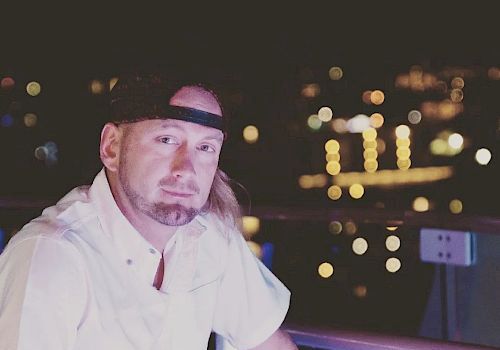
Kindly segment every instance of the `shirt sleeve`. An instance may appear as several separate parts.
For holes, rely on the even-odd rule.
[[[290,292],[278,278],[261,263],[250,250],[244,239],[241,235],[237,234],[230,241],[226,269],[221,279],[218,294],[214,318],[213,331],[227,339],[237,350],[245,350],[256,346],[262,343],[280,327],[288,310],[290,298]]]
[[[84,274],[77,250],[68,243],[53,238],[38,237],[25,239],[6,249],[0,257],[0,337],[2,350],[26,350],[30,349],[49,350],[68,350],[73,348],[78,326],[81,321],[86,303],[86,286]]]

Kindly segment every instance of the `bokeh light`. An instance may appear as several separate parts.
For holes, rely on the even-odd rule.
[[[482,149],[477,150],[475,154],[475,160],[481,165],[487,165],[490,161],[492,157],[491,153],[488,149],[484,148],[480,148]]]
[[[316,114],[313,114],[308,117],[307,123],[309,127],[313,130],[318,130],[321,128],[322,122],[318,117]]]
[[[423,212],[428,211],[430,206],[427,198],[420,196],[421,197],[416,197],[413,202],[413,210],[419,212]]]
[[[356,297],[361,298],[365,298],[367,295],[367,287],[364,285],[358,285],[353,288],[353,293]]]
[[[455,149],[459,149],[462,148],[464,140],[462,136],[463,135],[461,135],[457,133],[452,133],[448,138],[448,143],[450,146],[451,147]]]
[[[327,262],[324,262],[319,265],[318,270],[319,275],[323,278],[328,278],[332,276],[334,272],[334,270],[333,265]]]
[[[349,193],[353,199],[360,199],[364,194],[364,187],[360,184],[354,184],[349,187]]]
[[[4,114],[0,119],[0,125],[3,127],[10,127],[14,124],[14,120],[13,116],[9,114]]]
[[[462,89],[464,87],[465,83],[462,77],[456,77],[452,79],[451,83],[451,87],[454,89]]]
[[[100,80],[94,79],[89,84],[89,89],[92,94],[97,95],[103,94],[105,91],[105,87],[104,83]]]
[[[385,98],[385,97],[384,93],[380,90],[374,90],[370,95],[370,102],[375,105],[380,105],[384,102]]]
[[[388,251],[394,252],[397,251],[400,247],[401,243],[399,237],[394,235],[391,235],[386,238],[385,245]]]
[[[343,71],[340,67],[334,66],[329,69],[329,76],[331,80],[338,80],[342,79],[343,75]]]
[[[330,233],[336,235],[341,233],[342,231],[342,226],[341,222],[337,221],[331,221],[328,228]]]
[[[41,91],[41,86],[38,82],[34,81],[30,82],[29,82],[26,87],[26,90],[29,95],[34,97],[39,95]]]
[[[112,77],[111,79],[110,77],[109,84],[109,90],[111,91],[118,81],[118,78],[116,77]]]
[[[385,267],[386,265],[386,270],[392,273],[394,273],[401,269],[401,262],[398,258],[392,257],[386,260],[386,262]]]
[[[243,216],[242,219],[242,224],[243,232],[247,237],[250,236],[254,235],[259,231],[260,227],[260,220],[258,217],[252,216]]]
[[[384,118],[382,114],[380,113],[373,113],[370,117],[370,125],[374,128],[380,128],[384,123]]]
[[[333,185],[328,188],[327,193],[328,197],[333,200],[338,200],[342,195],[342,191],[340,187],[336,185]]]
[[[253,125],[247,125],[243,130],[243,137],[246,142],[250,144],[257,142],[259,135],[259,131],[257,127]]]
[[[333,176],[339,174],[341,170],[341,166],[339,162],[333,161],[331,161],[327,163],[326,168],[327,173]]]
[[[318,112],[318,118],[323,122],[328,122],[332,119],[333,115],[333,112],[331,108],[326,106],[321,108],[320,108]]]
[[[320,86],[317,84],[313,83],[311,84],[305,84],[302,89],[301,92],[302,96],[308,98],[313,98],[319,95],[320,93]]]
[[[421,122],[422,116],[421,112],[417,110],[411,110],[408,114],[408,121],[412,124],[417,124]]]
[[[357,231],[357,226],[355,222],[351,221],[348,221],[344,223],[344,231],[349,235],[354,235]]]
[[[367,90],[362,93],[362,101],[366,104],[371,104],[371,95],[372,91],[371,90]]]
[[[458,214],[462,212],[463,210],[463,202],[458,199],[454,199],[450,201],[449,206],[450,212],[454,214]]]
[[[410,129],[408,126],[404,125],[398,125],[400,126],[396,127],[395,132],[396,136],[401,139],[405,139],[409,138],[410,134]]]
[[[340,148],[340,144],[337,140],[331,139],[325,143],[325,151],[330,154],[334,154],[339,152]]]
[[[366,128],[362,133],[363,140],[364,139],[369,141],[371,140],[375,140],[377,136],[377,131],[373,128]]]
[[[11,77],[5,77],[0,80],[0,88],[5,91],[8,91],[14,88],[15,84],[15,80]]]
[[[36,126],[37,122],[37,115],[33,113],[26,113],[23,118],[24,123],[26,127],[32,127]]]
[[[352,249],[354,253],[358,255],[362,255],[366,253],[368,249],[368,243],[365,238],[359,237],[355,239],[354,238],[352,245]]]

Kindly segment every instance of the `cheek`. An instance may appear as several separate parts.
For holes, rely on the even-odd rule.
[[[201,175],[198,182],[200,187],[201,193],[208,198],[215,174],[217,167],[218,163],[214,163],[204,167],[199,171]]]

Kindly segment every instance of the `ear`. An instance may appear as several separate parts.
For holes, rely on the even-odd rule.
[[[105,167],[110,171],[116,172],[118,170],[120,150],[120,145],[123,133],[121,129],[116,125],[112,123],[106,123],[103,128],[101,132],[100,145],[100,158]]]

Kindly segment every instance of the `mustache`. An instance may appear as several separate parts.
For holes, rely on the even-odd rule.
[[[199,194],[200,190],[196,183],[192,181],[185,182],[185,183],[180,181],[175,177],[168,177],[160,180],[159,185],[161,187],[165,187],[171,190],[177,190],[183,192],[190,192],[194,193]]]

